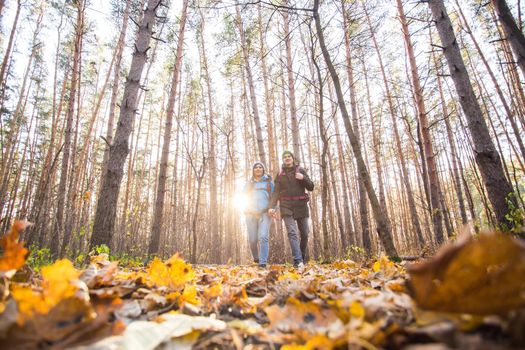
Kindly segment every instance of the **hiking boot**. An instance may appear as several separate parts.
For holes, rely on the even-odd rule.
[[[298,262],[300,263],[294,264],[294,268],[298,271],[296,272],[302,273],[304,270],[304,263],[302,262]]]
[[[261,269],[266,269],[267,268],[267,264],[260,264],[257,266]]]

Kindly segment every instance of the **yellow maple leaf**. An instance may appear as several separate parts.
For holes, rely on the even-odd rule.
[[[184,290],[180,299],[180,304],[184,303],[182,302],[187,302],[194,305],[197,305],[201,303],[198,297],[197,296],[197,286],[195,285],[187,285],[184,289]]]
[[[24,242],[19,242],[18,240],[20,232],[32,224],[30,222],[17,220],[12,226],[11,230],[4,235],[0,240],[0,246],[3,250],[3,254],[0,258],[0,277],[12,277],[18,269],[24,266],[28,251],[24,246]]]
[[[187,283],[191,281],[195,278],[195,274],[192,268],[191,264],[186,263],[177,253],[165,263],[157,257],[149,264],[147,271],[147,282],[148,286],[165,286],[174,289],[182,289],[185,285]]]
[[[77,280],[80,274],[80,271],[76,270],[71,261],[65,259],[56,261],[53,265],[47,266],[42,268],[42,276],[43,280],[42,284],[47,304],[54,306],[62,299],[64,299],[74,295],[78,288],[73,282]]]
[[[12,296],[17,302],[19,313],[19,322],[22,323],[27,319],[31,318],[35,313],[44,314],[48,312],[62,300],[72,296],[77,292],[78,287],[75,283],[78,279],[80,272],[74,268],[73,264],[66,259],[56,261],[53,265],[47,266],[42,268],[42,291],[36,291],[28,286],[12,285],[11,290]]]

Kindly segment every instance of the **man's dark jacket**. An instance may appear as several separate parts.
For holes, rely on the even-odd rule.
[[[292,167],[287,168],[283,166],[281,172],[274,178],[275,190],[271,197],[269,208],[274,208],[277,202],[279,200],[281,216],[292,216],[296,219],[309,217],[308,200],[307,201],[308,196],[305,190],[313,191],[314,185],[304,169],[296,165]],[[304,177],[302,181],[295,178],[295,172],[300,172]]]

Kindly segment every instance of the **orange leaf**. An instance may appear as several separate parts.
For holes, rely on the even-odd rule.
[[[18,242],[19,234],[22,231],[32,224],[26,221],[16,220],[12,226],[11,230],[0,239],[0,245],[3,251],[3,254],[0,258],[0,277],[12,277],[17,270],[22,267],[25,263],[28,251],[24,246],[24,242]]]
[[[409,267],[410,279],[409,288],[417,304],[423,309],[446,312],[467,313],[480,315],[501,314],[525,306],[525,244],[521,241],[517,240],[506,234],[494,232],[464,239],[462,236],[457,242],[443,247],[434,257],[422,263],[416,264]]]

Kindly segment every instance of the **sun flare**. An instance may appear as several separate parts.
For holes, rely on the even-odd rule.
[[[235,209],[241,212],[242,212],[247,208],[248,204],[248,197],[246,194],[242,193],[235,193],[233,197],[233,205]]]

